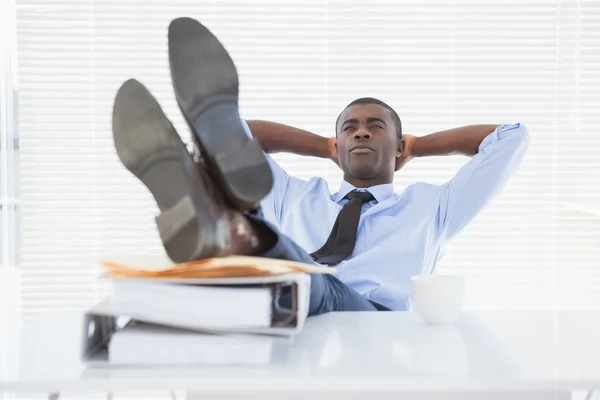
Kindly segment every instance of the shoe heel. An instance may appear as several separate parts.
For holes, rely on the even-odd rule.
[[[228,152],[217,154],[214,161],[221,175],[220,179],[220,183],[226,193],[229,200],[233,202],[236,208],[242,210],[249,210],[257,207],[259,203],[271,190],[273,183],[272,173],[262,149],[256,140],[248,140],[240,147]]]
[[[206,235],[201,235],[195,207],[190,196],[185,196],[177,203],[172,207],[162,212],[159,216],[155,217],[156,224],[164,247],[169,257],[176,263],[182,263],[201,258],[206,251],[205,240],[207,239]]]

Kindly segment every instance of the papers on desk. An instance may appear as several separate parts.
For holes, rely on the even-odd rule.
[[[296,334],[302,329],[307,315],[310,290],[310,277],[307,272],[332,273],[334,269],[305,264],[254,257],[224,257],[183,264],[174,264],[160,257],[136,257],[102,262],[114,284],[113,294],[90,310],[85,316],[83,358],[88,364],[103,365],[170,365],[215,364],[248,364],[251,357],[259,364],[270,358],[264,335],[289,336]],[[278,295],[289,292],[291,299],[291,309],[283,309],[278,304]],[[116,326],[117,317],[129,317],[134,323],[120,329]]]
[[[175,264],[163,256],[137,256],[135,257],[121,257],[102,261],[102,265],[106,268],[110,276],[116,278],[136,278],[195,279],[222,278],[265,276],[295,273],[308,273],[331,274],[335,272],[335,268],[323,267],[315,265],[291,261],[249,256],[232,256],[208,259],[179,264]]]

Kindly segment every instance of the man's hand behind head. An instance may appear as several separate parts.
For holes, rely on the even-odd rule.
[[[329,158],[335,163],[339,166],[339,162],[336,144],[336,136],[328,138],[328,150]]]

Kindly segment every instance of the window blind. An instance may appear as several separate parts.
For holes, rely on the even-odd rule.
[[[166,34],[170,19],[186,15],[204,22],[223,41],[238,66],[241,84],[241,108],[243,117],[272,120],[297,126],[327,136],[333,136],[336,116],[349,101],[362,96],[378,97],[394,106],[403,120],[404,132],[419,135],[466,124],[524,122],[531,128],[531,147],[521,169],[498,198],[448,248],[438,270],[468,275],[467,308],[600,308],[600,275],[599,260],[600,219],[590,212],[600,202],[599,149],[600,61],[600,2],[579,0],[494,0],[481,2],[463,0],[411,2],[381,1],[209,1],[17,0],[17,11],[22,224],[21,263],[23,311],[26,317],[50,309],[80,309],[91,305],[107,293],[94,260],[109,254],[163,253],[153,221],[157,209],[147,189],[121,166],[115,153],[110,128],[112,100],[120,84],[131,76],[143,81],[155,95],[186,141],[190,135],[175,105],[168,69]],[[462,156],[414,160],[395,175],[397,192],[417,181],[441,183],[449,179],[467,159]],[[274,157],[290,174],[304,179],[319,175],[328,179],[332,193],[341,185],[342,172],[330,161],[277,153]]]
[[[17,254],[18,244],[18,197],[16,179],[18,160],[16,133],[17,124],[16,117],[16,37],[14,5],[13,1],[2,1],[0,5],[0,341],[12,333],[12,328],[16,326],[21,316],[20,297],[20,281],[15,267],[18,263]],[[7,370],[11,358],[5,351],[4,357],[0,354],[0,375]]]
[[[18,160],[17,155],[18,142],[16,132],[17,125],[16,116],[16,43],[14,10],[12,2],[7,1],[0,4],[0,151],[0,268],[11,269],[17,264],[16,255],[16,236],[17,190],[16,179]]]

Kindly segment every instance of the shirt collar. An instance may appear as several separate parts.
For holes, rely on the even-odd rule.
[[[380,203],[394,195],[394,186],[391,182],[390,184],[382,184],[374,186],[367,188],[363,188],[370,192],[378,203]],[[339,203],[346,195],[357,188],[353,185],[345,181],[344,180],[339,190],[339,191],[332,196],[332,200]]]

